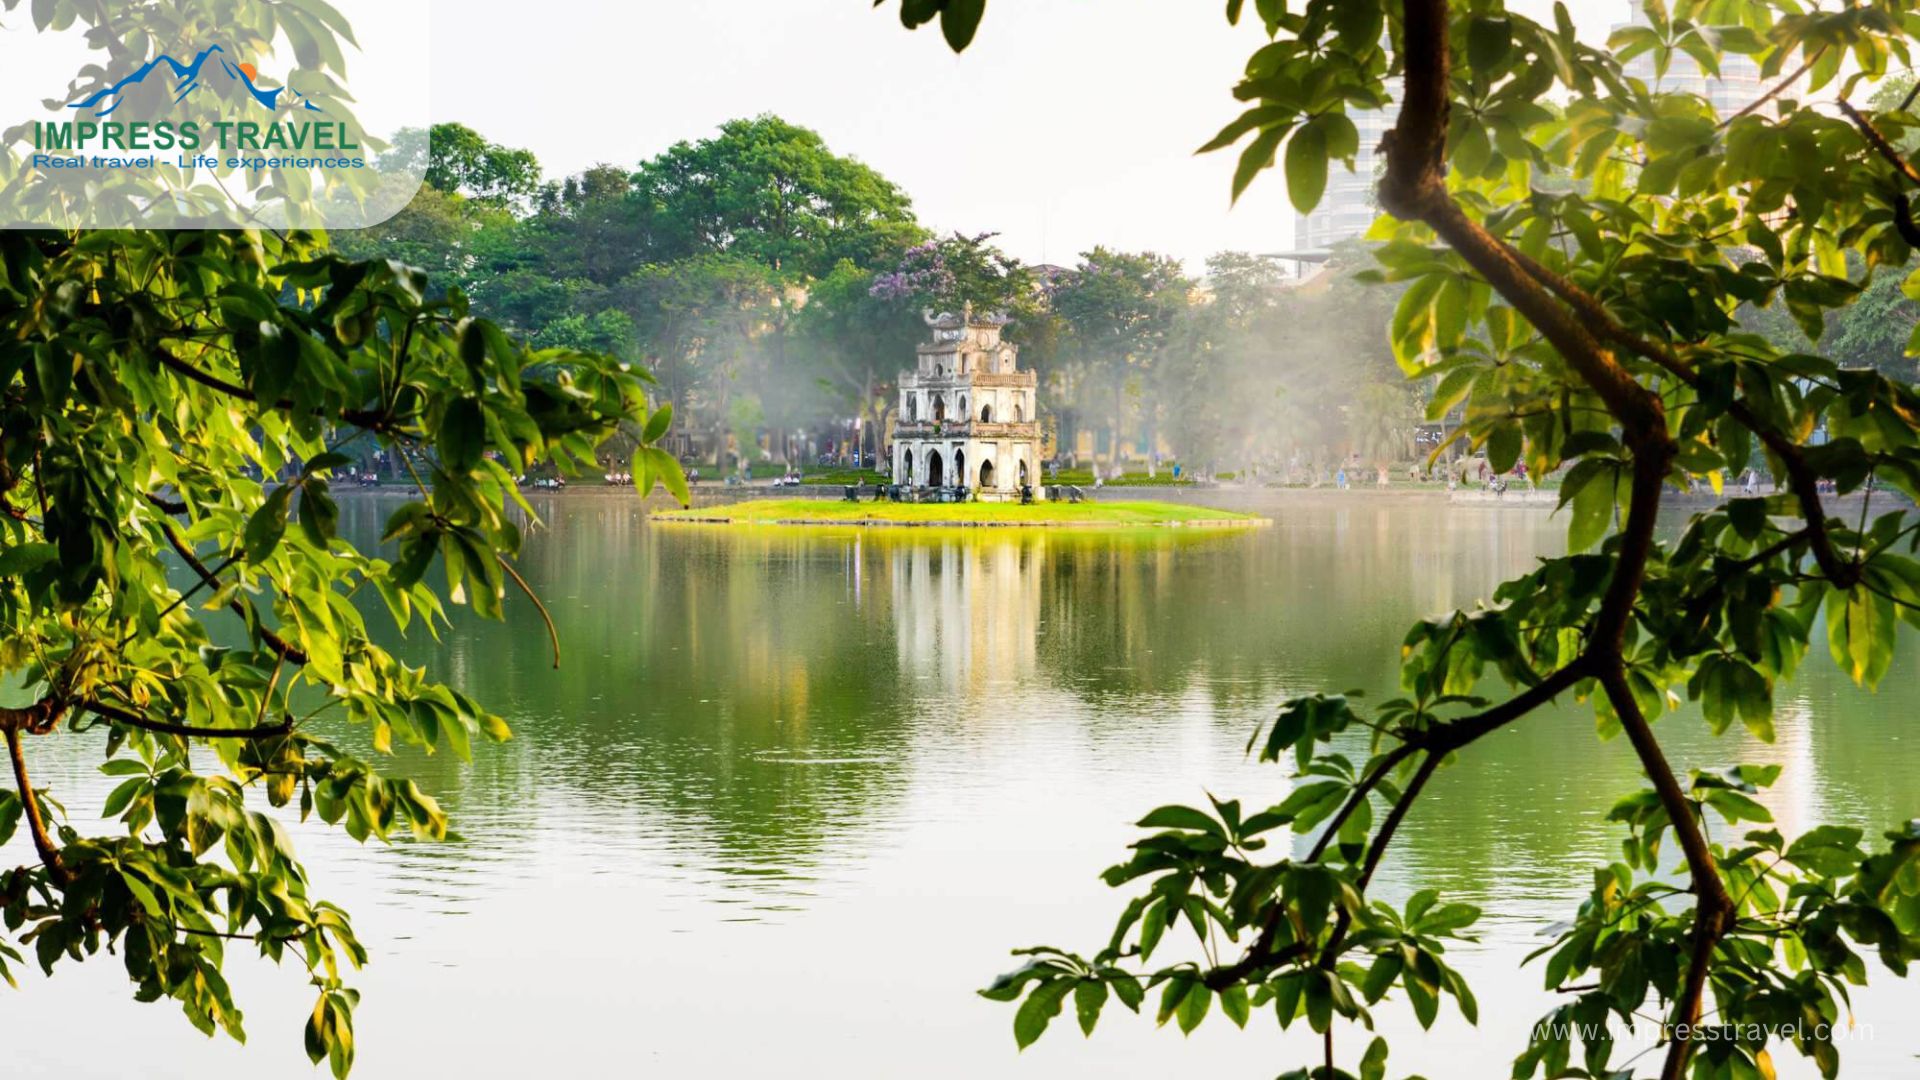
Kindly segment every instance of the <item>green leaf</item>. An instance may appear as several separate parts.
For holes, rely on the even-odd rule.
[[[34,370],[40,395],[47,408],[57,409],[64,405],[68,395],[78,357],[54,345],[39,345],[34,348]]]
[[[1108,988],[1106,982],[1096,979],[1087,979],[1079,982],[1074,989],[1076,1012],[1079,1025],[1085,1036],[1091,1036],[1108,995]]]
[[[946,0],[941,16],[941,27],[943,36],[953,51],[957,53],[964,51],[971,43],[984,13],[985,0]]]
[[[281,486],[273,491],[249,519],[244,531],[243,540],[247,561],[256,564],[267,558],[279,544],[288,525],[290,500],[294,490],[290,486]]]
[[[1521,452],[1523,435],[1521,427],[1516,423],[1506,422],[1494,427],[1488,437],[1486,445],[1489,466],[1495,473],[1504,474],[1510,471],[1518,460]]]
[[[1612,524],[1614,510],[1616,503],[1616,475],[1611,467],[1603,467],[1604,474],[1586,483],[1573,494],[1568,534],[1568,549],[1572,552],[1581,552],[1591,549],[1604,537]],[[1590,460],[1580,464],[1595,463]]]
[[[1178,1011],[1178,1025],[1183,1034],[1190,1034],[1203,1020],[1208,1013],[1213,995],[1211,990],[1203,984],[1193,982],[1184,996],[1180,999]]]
[[[1505,60],[1512,47],[1513,28],[1511,20],[1504,16],[1475,15],[1472,19],[1468,31],[1468,60],[1477,77],[1486,78]]]
[[[1153,829],[1181,829],[1206,833],[1224,837],[1225,831],[1221,823],[1212,816],[1192,807],[1176,805],[1166,805],[1156,809],[1137,822],[1138,827]]]
[[[307,481],[301,488],[298,516],[301,527],[308,540],[316,547],[325,548],[337,534],[339,507],[329,495],[327,484],[316,477]]]
[[[1825,611],[1828,627],[1830,650],[1836,664],[1858,685],[1876,686],[1890,667],[1897,624],[1892,603],[1862,587],[1843,592],[1836,589],[1828,594]]]
[[[1016,1043],[1021,1050],[1030,1045],[1040,1037],[1060,1011],[1066,994],[1074,988],[1074,980],[1056,978],[1040,984],[1032,989],[1016,1013],[1014,1024]]]
[[[664,449],[650,446],[644,448],[635,458],[644,457],[644,468],[633,469],[637,484],[642,475],[650,476],[649,489],[653,480],[657,480],[682,507],[690,506],[691,500],[690,488],[678,461]],[[643,496],[649,492],[642,490]]]
[[[1359,1080],[1385,1080],[1389,1047],[1385,1037],[1376,1036],[1369,1044],[1360,1063]]]
[[[59,551],[55,545],[41,542],[28,542],[0,550],[0,578],[17,578],[58,559]]]
[[[1235,203],[1259,173],[1272,165],[1278,145],[1292,127],[1287,123],[1263,129],[1241,154],[1233,177],[1231,199]]]
[[[665,402],[650,415],[643,431],[642,440],[647,445],[655,444],[666,435],[671,425],[673,414],[673,406],[671,402]]]
[[[450,473],[465,473],[479,464],[485,445],[485,419],[481,403],[475,398],[459,398],[451,403],[444,414],[435,440],[443,463]]]
[[[1286,146],[1285,169],[1290,201],[1299,213],[1306,214],[1315,209],[1321,201],[1327,183],[1328,165],[1327,129],[1324,117],[1316,117],[1298,129]]]
[[[24,805],[16,792],[9,790],[0,790],[0,845],[4,845],[13,836],[24,810]]]
[[[1244,1029],[1250,1016],[1251,1005],[1246,986],[1235,982],[1220,990],[1219,997],[1223,1013],[1238,1027]]]

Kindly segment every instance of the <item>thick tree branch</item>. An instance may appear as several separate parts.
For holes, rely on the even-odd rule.
[[[1445,161],[1450,81],[1448,0],[1405,0],[1405,92],[1402,113],[1384,145],[1387,166],[1379,187],[1381,207],[1398,218],[1426,223],[1545,337],[1571,369],[1587,383],[1615,418],[1633,458],[1633,481],[1614,571],[1582,660],[1601,681],[1680,839],[1697,895],[1695,959],[1674,1015],[1680,1023],[1697,1021],[1709,963],[1731,905],[1703,833],[1628,685],[1621,647],[1651,552],[1662,487],[1676,450],[1659,396],[1640,382],[1612,353],[1607,342],[1642,353],[1638,343],[1596,301],[1490,233],[1461,209],[1446,188]],[[1811,482],[1794,484],[1808,509],[1808,529],[1819,553],[1824,519]],[[1674,1043],[1663,1071],[1664,1080],[1679,1080],[1691,1051],[1690,1039]],[[1679,377],[1686,368],[1667,351],[1648,342],[1644,354]],[[1394,807],[1401,816],[1419,786],[1415,783]],[[1430,755],[1423,771],[1438,760]]]
[[[40,859],[56,882],[65,886],[71,879],[71,872],[66,866],[59,849],[53,842],[42,815],[39,799],[30,781],[18,727],[8,726],[5,730],[5,739],[11,762],[15,784],[21,800],[32,841]]]
[[[1682,1080],[1693,1048],[1692,1029],[1701,1019],[1706,981],[1713,953],[1729,924],[1734,907],[1692,806],[1671,770],[1648,723],[1633,696],[1623,669],[1615,668],[1603,674],[1602,681],[1608,697],[1646,771],[1686,857],[1695,899],[1695,921],[1691,960],[1681,994],[1674,1002],[1672,1017],[1676,1026],[1685,1026],[1687,1037],[1673,1039],[1662,1072],[1662,1080]]]
[[[30,705],[22,707],[0,707],[0,729],[12,731],[23,731],[29,734],[44,734],[52,730],[66,711],[64,703],[53,695],[48,695]]]
[[[1804,448],[1758,416],[1737,396],[1728,402],[1728,414],[1754,434],[1781,461],[1807,527],[1810,548],[1821,569],[1838,587],[1848,588],[1857,577],[1857,568],[1835,550],[1828,533],[1823,505],[1818,494],[1818,478],[1806,461]],[[1699,372],[1665,345],[1635,333],[1619,322],[1593,294],[1518,250],[1513,251],[1514,258],[1529,275],[1574,309],[1588,325],[1598,328],[1601,336],[1655,364],[1690,387],[1699,388]]]
[[[1463,748],[1487,734],[1528,714],[1595,673],[1595,664],[1590,654],[1583,653],[1536,684],[1507,701],[1479,713],[1438,724],[1424,731],[1408,733],[1407,737],[1410,743],[1442,756]]]
[[[1913,184],[1920,185],[1920,172],[1863,113],[1843,97],[1837,103],[1839,107],[1855,125],[1870,148],[1894,168],[1897,173]]]
[[[291,732],[294,726],[291,719],[244,728],[234,728],[188,725],[154,719],[130,710],[95,700],[80,702],[79,707],[112,721],[158,733],[193,738],[226,738],[254,740],[283,736]]]

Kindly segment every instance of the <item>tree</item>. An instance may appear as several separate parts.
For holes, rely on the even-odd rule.
[[[1361,387],[1350,406],[1348,421],[1355,452],[1382,471],[1396,460],[1403,460],[1411,456],[1412,436],[1416,415],[1408,388],[1404,383],[1374,382]]]
[[[759,385],[765,380],[767,359],[764,341],[777,318],[782,292],[770,270],[754,261],[723,254],[711,254],[642,268],[615,291],[615,303],[631,318],[647,363],[671,402],[705,417],[713,434],[713,465],[723,467],[727,436],[737,426],[732,401],[740,384]]]
[[[1564,466],[1570,552],[1499,588],[1491,604],[1416,624],[1401,643],[1403,695],[1366,709],[1353,697],[1319,693],[1289,700],[1255,738],[1263,761],[1293,760],[1300,776],[1286,801],[1260,810],[1229,800],[1152,810],[1129,857],[1104,875],[1114,887],[1143,882],[1104,947],[1088,955],[1044,946],[984,993],[1019,1005],[1013,1028],[1021,1046],[1041,1035],[1069,997],[1088,1032],[1110,999],[1137,1010],[1155,989],[1158,1019],[1192,1030],[1215,1002],[1238,1025],[1260,1004],[1323,1035],[1321,1060],[1287,1077],[1344,1078],[1338,1033],[1388,995],[1401,994],[1425,1026],[1449,997],[1471,1022],[1479,1005],[1443,952],[1480,914],[1425,889],[1397,908],[1370,894],[1370,884],[1423,790],[1483,738],[1568,697],[1591,704],[1601,737],[1627,736],[1649,782],[1608,812],[1625,832],[1622,861],[1595,871],[1595,889],[1544,952],[1547,986],[1566,995],[1517,1056],[1513,1076],[1630,1076],[1604,1023],[1659,1008],[1663,1080],[1772,1075],[1772,1053],[1788,1047],[1839,1073],[1833,1026],[1871,951],[1896,975],[1920,952],[1920,822],[1868,840],[1860,829],[1826,824],[1790,840],[1752,796],[1781,770],[1738,764],[1677,774],[1651,724],[1684,691],[1711,727],[1773,738],[1774,701],[1821,630],[1835,664],[1866,686],[1891,669],[1898,624],[1920,622],[1920,523],[1908,506],[1871,498],[1874,485],[1920,496],[1920,395],[1902,380],[1772,345],[1735,322],[1738,304],[1783,305],[1814,335],[1862,291],[1847,269],[1905,266],[1920,238],[1907,204],[1920,173],[1900,149],[1914,114],[1852,104],[1854,92],[1911,56],[1908,0],[1871,0],[1837,9],[1695,0],[1647,6],[1650,25],[1620,30],[1611,53],[1581,42],[1563,5],[1547,26],[1490,2],[1313,0],[1304,5],[1254,4],[1268,36],[1235,92],[1248,107],[1207,148],[1241,143],[1236,194],[1280,159],[1295,205],[1314,205],[1331,161],[1353,156],[1351,107],[1375,107],[1398,78],[1400,109],[1378,183],[1380,279],[1403,283],[1389,339],[1408,377],[1436,381],[1430,408],[1465,407],[1463,433],[1502,470],[1524,457],[1536,475]],[[1644,52],[1660,71],[1680,52],[1711,71],[1730,53],[1754,58],[1771,85],[1751,106],[1721,118],[1706,99],[1642,82],[1622,66]],[[1658,540],[1663,487],[1741,468],[1757,446],[1783,494],[1693,513],[1673,544]],[[971,40],[984,4],[927,0],[900,6],[909,27],[938,18],[955,49]],[[1388,1044],[1376,1037],[1353,1060],[1361,1077],[1384,1076]],[[1155,952],[1191,930],[1182,959],[1153,966]],[[1289,832],[1314,837],[1299,854],[1266,855]],[[1830,513],[1828,488],[1859,501],[1844,517]],[[1661,876],[1676,846],[1682,874]]]
[[[172,1000],[200,1031],[244,1037],[243,1015],[222,972],[228,947],[247,943],[278,963],[292,959],[318,990],[304,1038],[308,1054],[344,1077],[353,1063],[356,993],[344,979],[367,958],[346,912],[315,893],[284,826],[262,803],[338,825],[356,839],[447,835],[447,814],[412,782],[386,775],[379,761],[397,744],[467,756],[474,741],[508,738],[506,723],[458,689],[435,682],[372,642],[368,618],[437,633],[449,601],[497,619],[513,589],[545,613],[513,566],[521,541],[514,473],[544,463],[566,469],[591,467],[595,448],[623,427],[637,443],[633,469],[643,491],[657,478],[686,500],[678,465],[658,447],[672,409],[649,407],[647,377],[612,358],[568,349],[528,349],[473,312],[459,291],[432,291],[424,272],[392,260],[343,258],[314,233],[124,231],[0,233],[0,671],[15,691],[0,718],[13,786],[0,792],[0,843],[24,828],[34,861],[0,873],[0,976],[30,947],[45,971],[114,952],[141,1001]],[[369,442],[403,463],[416,489],[387,519],[391,558],[366,553],[338,534],[330,478]],[[32,746],[58,740],[96,745],[115,784],[99,814],[67,811],[31,778]],[[111,78],[170,44],[172,11],[89,6],[78,13]],[[336,55],[346,27],[322,4],[227,11],[235,19],[276,18],[299,45]],[[360,757],[315,731],[321,715],[361,725],[375,752]],[[65,27],[77,14],[68,4],[52,20]]]
[[[920,236],[907,195],[868,165],[832,153],[818,134],[770,115],[724,123],[717,137],[677,145],[641,165],[633,180],[634,195],[659,217],[663,259],[722,252],[762,263],[788,281],[802,282],[827,275],[842,258],[863,266],[874,266],[878,256]]]
[[[868,460],[877,460],[892,401],[889,390],[897,373],[907,367],[923,328],[917,316],[908,316],[901,303],[882,292],[876,295],[878,274],[844,260],[810,289],[807,302],[795,318],[797,341],[802,352],[802,366],[831,387],[835,397],[852,404],[854,415],[861,420],[861,449]]]
[[[1084,254],[1078,266],[1050,285],[1046,293],[1051,309],[1060,318],[1066,341],[1065,350],[1091,383],[1104,389],[1110,404],[1109,462],[1117,467],[1121,459],[1121,443],[1128,427],[1128,398],[1141,396],[1142,387],[1180,313],[1190,304],[1192,285],[1174,259],[1151,253],[1121,253],[1098,247]],[[1148,401],[1145,416],[1149,451],[1153,440],[1154,404]]]
[[[495,206],[522,205],[540,190],[541,169],[533,152],[493,143],[463,124],[441,122],[430,129],[404,128],[395,134],[392,149],[386,152],[401,161],[414,163],[412,171],[423,174],[426,185],[445,194],[458,194]]]

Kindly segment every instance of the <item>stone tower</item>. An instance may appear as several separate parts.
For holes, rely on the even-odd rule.
[[[1002,340],[1002,331],[1009,320],[1003,316],[976,316],[970,305],[958,313],[925,314],[933,340],[917,347],[917,368],[899,378],[900,410],[893,441],[893,478],[896,483],[919,487],[966,487],[983,500],[1016,500],[1022,487],[1039,484],[1040,433],[1036,413],[1036,373],[1016,369],[1017,347]]]

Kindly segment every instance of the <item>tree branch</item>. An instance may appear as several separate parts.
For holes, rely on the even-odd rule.
[[[20,728],[8,725],[5,729],[5,740],[11,761],[15,783],[21,799],[33,844],[41,860],[54,880],[63,886],[71,881],[71,872],[66,866],[59,849],[53,842],[45,824],[37,794],[31,784],[20,738]]]
[[[1807,56],[1807,58],[1796,70],[1784,77],[1766,92],[1735,113],[1729,116],[1718,125],[1719,130],[1724,131],[1736,121],[1754,112],[1795,84],[1818,62],[1831,46],[1823,45]]]
[[[1700,1019],[1707,975],[1714,951],[1726,929],[1734,908],[1692,805],[1680,787],[1630,689],[1623,669],[1613,667],[1603,674],[1601,682],[1655,790],[1684,853],[1696,900],[1692,956],[1681,995],[1674,1001],[1673,1022],[1691,1029]],[[1662,1080],[1682,1080],[1693,1046],[1691,1037],[1673,1041],[1662,1071]]]
[[[251,390],[205,371],[161,348],[156,348],[153,353],[161,365],[188,380],[236,399],[285,411],[298,411],[301,407],[289,399],[281,399],[271,402],[262,402]],[[379,411],[359,409],[344,409],[337,416],[342,422],[375,431],[384,432],[391,430],[392,418]]]
[[[1854,124],[1868,145],[1873,150],[1909,182],[1920,185],[1920,172],[1863,113],[1843,97],[1836,102],[1838,106]]]
[[[115,722],[158,733],[186,737],[256,740],[287,735],[294,729],[292,719],[245,728],[233,728],[187,725],[156,719],[96,700],[80,702],[79,707]]]
[[[1667,811],[1685,854],[1697,898],[1695,958],[1674,1015],[1683,1022],[1697,1021],[1709,963],[1731,905],[1706,840],[1657,742],[1631,693],[1620,651],[1651,553],[1662,485],[1676,452],[1660,398],[1620,364],[1604,342],[1610,341],[1646,356],[1679,377],[1690,370],[1666,349],[1635,340],[1597,301],[1519,252],[1466,215],[1447,190],[1444,171],[1450,88],[1449,14],[1447,0],[1405,0],[1405,92],[1402,112],[1383,145],[1387,165],[1378,189],[1381,207],[1398,218],[1426,223],[1546,338],[1572,370],[1592,388],[1621,426],[1623,440],[1633,455],[1633,481],[1615,568],[1586,649],[1578,663],[1600,679]],[[1795,487],[1808,511],[1808,529],[1823,565],[1844,565],[1826,545],[1819,502],[1796,447],[1781,456],[1797,469]],[[1664,1080],[1679,1080],[1691,1051],[1691,1040],[1675,1042],[1663,1072]],[[1395,805],[1402,816],[1424,778],[1422,774]],[[1384,826],[1368,858],[1373,865],[1391,832]],[[1423,773],[1439,759],[1435,754],[1422,763]],[[1765,440],[1778,434],[1755,430]]]
[[[1810,547],[1823,572],[1842,589],[1850,586],[1858,571],[1834,549],[1826,527],[1824,509],[1818,493],[1817,476],[1806,462],[1803,448],[1760,418],[1737,396],[1728,402],[1727,413],[1754,434],[1781,461],[1807,526]],[[1590,325],[1596,327],[1605,338],[1655,364],[1689,386],[1697,389],[1701,380],[1696,370],[1667,346],[1632,332],[1611,315],[1598,298],[1521,251],[1513,250],[1514,259],[1533,278],[1569,305]]]
[[[504,556],[496,553],[496,558],[500,565],[532,603],[544,622],[550,641],[553,658],[553,669],[558,670],[561,665],[561,646],[557,629],[547,608],[531,587]]]
[[[230,605],[231,609],[254,627],[263,643],[281,659],[299,665],[308,664],[308,653],[287,641],[253,615],[246,603],[236,598]],[[214,573],[193,552],[171,521],[162,521],[162,527],[170,545],[179,556],[200,578],[203,584],[218,589],[218,582]],[[148,495],[158,506],[160,501]]]

